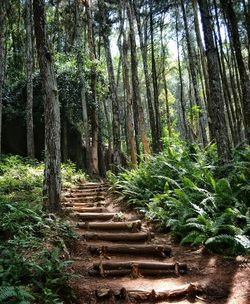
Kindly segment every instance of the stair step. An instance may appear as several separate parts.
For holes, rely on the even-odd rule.
[[[118,213],[75,213],[72,215],[84,221],[97,220],[101,220],[103,221],[110,220]]]
[[[102,213],[106,212],[107,214],[107,209],[102,207],[84,207],[75,206],[71,207],[67,207],[63,209],[69,210],[73,212],[76,211],[74,212],[85,213]]]
[[[103,202],[92,202],[90,203],[86,202],[82,203],[70,202],[63,202],[62,205],[64,207],[98,207],[105,206],[105,203]]]
[[[105,199],[104,196],[87,196],[85,197],[64,197],[62,198],[62,202],[81,202],[96,201],[100,201]]]
[[[135,232],[141,229],[141,221],[139,220],[135,221],[123,222],[108,222],[104,223],[100,222],[91,222],[79,223],[78,222],[77,227],[81,228],[90,229],[112,230],[122,230],[122,229],[126,230],[130,230]]]
[[[170,300],[171,303],[175,299],[179,299],[183,297],[194,296],[202,290],[202,288],[199,284],[195,283],[189,283],[187,284],[181,285],[177,287],[169,289],[165,289],[161,291],[155,291],[154,289],[150,290],[141,290],[136,289],[128,290],[123,287],[118,289],[100,288],[95,291],[97,298],[104,301],[116,299],[119,301],[126,300],[132,300],[133,304],[135,300],[136,303],[156,303],[160,302],[161,304],[164,299],[164,302]]]
[[[98,240],[116,242],[136,242],[149,241],[154,237],[154,233],[137,232],[139,233],[101,233],[91,232],[87,232],[82,235],[82,239],[89,240]]]
[[[64,193],[63,197],[65,198],[70,197],[83,197],[88,196],[86,197],[90,196],[97,197],[99,196],[104,197],[107,193],[102,191],[98,192],[92,192],[94,191],[89,192],[91,191],[86,192],[80,191],[82,192],[68,192]]]
[[[169,246],[159,245],[150,244],[146,245],[142,244],[131,245],[127,244],[106,244],[104,245],[89,245],[88,250],[93,254],[98,254],[102,253],[107,254],[105,253],[111,254],[115,253],[122,254],[129,254],[144,255],[148,255],[159,256],[164,258],[171,255],[172,250]]]
[[[108,262],[104,261],[106,262],[97,263],[93,263],[93,269],[98,271],[101,267],[104,270],[114,270],[127,269],[131,269],[136,265],[141,271],[141,269],[154,270],[166,270],[170,271],[179,272],[181,271],[186,272],[187,270],[187,264],[185,263],[172,263],[145,261],[138,261],[118,262]]]

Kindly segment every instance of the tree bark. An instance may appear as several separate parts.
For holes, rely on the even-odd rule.
[[[98,138],[99,124],[98,113],[97,108],[98,110],[96,91],[96,84],[97,80],[96,69],[96,62],[97,60],[95,46],[95,42],[93,30],[92,4],[92,0],[87,0],[85,3],[86,9],[88,29],[88,41],[90,57],[92,61],[91,72],[91,80],[92,102],[92,134],[91,157],[91,176],[95,176],[99,175],[98,154]]]
[[[160,26],[160,37],[161,43],[162,61],[162,75],[163,83],[165,98],[166,111],[167,121],[168,135],[171,139],[172,135],[172,130],[171,121],[170,108],[168,94],[168,87],[166,77],[166,52],[163,40],[163,35],[164,17],[163,19]]]
[[[180,116],[183,122],[184,132],[184,137],[187,141],[189,138],[189,131],[187,126],[186,115],[184,100],[183,84],[183,80],[181,64],[180,57],[180,52],[179,33],[179,27],[178,22],[179,22],[178,18],[179,14],[178,9],[177,7],[176,18],[176,29],[177,47],[177,59],[178,63],[179,81],[179,93],[180,111],[181,112]]]
[[[112,58],[111,56],[110,43],[107,30],[107,23],[106,18],[107,20],[105,5],[104,0],[98,0],[99,9],[101,17],[101,30],[104,44],[108,74],[109,82],[109,87],[111,98],[112,103],[113,121],[113,162],[115,166],[114,168],[114,172],[118,173],[118,168],[121,164],[121,148],[120,127],[119,106],[116,86]]]
[[[150,34],[151,54],[151,59],[152,75],[153,91],[154,101],[155,117],[156,137],[156,152],[159,153],[162,149],[162,141],[161,143],[162,131],[160,115],[159,95],[158,80],[156,66],[155,54],[154,45],[154,24],[152,7],[153,5],[152,0],[151,0],[150,11]]]
[[[233,47],[234,49],[240,76],[241,85],[243,101],[243,110],[246,132],[246,137],[249,144],[250,142],[250,81],[244,62],[241,50],[241,45],[239,33],[238,29],[237,18],[233,8],[232,0],[225,0],[220,2],[222,7],[228,20],[228,28],[232,38]]]
[[[138,73],[138,68],[137,53],[136,46],[134,18],[133,7],[131,1],[133,0],[129,0],[127,3],[127,12],[129,23],[130,34],[131,54],[131,67],[132,79],[133,99],[133,103],[135,103],[138,109],[138,114],[139,126],[141,134],[141,138],[143,147],[143,151],[145,156],[149,155],[150,151],[149,143],[148,138],[146,133],[145,122],[144,114],[142,104],[140,93],[140,89]]]
[[[208,142],[206,131],[204,112],[204,109],[202,101],[200,97],[199,86],[198,81],[196,75],[197,75],[197,71],[195,69],[194,54],[191,43],[190,36],[187,19],[185,6],[183,1],[181,1],[181,5],[184,23],[185,33],[188,53],[188,57],[190,73],[192,81],[194,93],[194,95],[196,103],[200,110],[199,115],[199,123],[202,137],[202,141],[204,146],[207,146]]]
[[[53,62],[48,40],[45,26],[46,26],[45,20],[44,4],[43,0],[33,0],[34,17],[35,31],[37,51],[44,97],[45,128],[45,160],[44,183],[44,209],[50,212],[58,213],[61,209],[60,199],[61,193],[61,161],[60,138],[60,111],[56,78],[55,76]]]
[[[211,96],[211,106],[207,107],[210,112],[210,117],[212,121],[212,126],[214,131],[217,147],[219,160],[222,162],[226,162],[230,160],[231,156],[230,151],[230,145],[227,131],[225,127],[226,125],[223,100],[220,79],[219,64],[218,59],[217,50],[215,46],[213,35],[213,29],[211,21],[211,17],[209,11],[209,6],[207,0],[199,0],[198,2],[200,7],[201,19],[202,24],[204,33],[204,37],[206,48],[208,70],[210,90]]]
[[[125,93],[126,103],[126,123],[128,136],[129,150],[132,165],[136,167],[137,161],[136,148],[136,144],[134,134],[132,118],[132,98],[130,82],[129,76],[128,57],[128,43],[126,35],[124,29],[124,25],[123,8],[121,1],[120,0],[120,17],[121,21],[120,32],[121,37],[119,37],[123,39],[123,43],[122,45],[119,38],[119,40],[118,44],[120,51],[122,59],[122,64],[123,80]]]
[[[3,107],[2,103],[3,93],[4,73],[4,28],[5,12],[5,8],[4,1],[2,1],[0,5],[0,155],[2,151],[2,107]]]
[[[34,158],[35,154],[34,147],[34,142],[33,119],[33,75],[32,77],[33,71],[33,50],[32,35],[33,31],[32,22],[32,0],[26,0],[26,57],[26,70],[27,90],[26,117],[27,139],[27,155],[32,158]]]
[[[88,174],[91,174],[90,157],[90,140],[89,131],[88,116],[86,96],[85,87],[86,86],[83,68],[84,63],[82,54],[83,50],[82,35],[82,26],[80,18],[80,4],[79,0],[75,0],[75,40],[77,63],[77,67],[80,84],[81,98],[82,111],[83,121],[83,127],[85,152],[86,169]]]
[[[140,14],[137,8],[137,4],[134,0],[134,8],[135,16],[137,24],[139,38],[141,54],[142,54],[143,67],[145,78],[146,92],[147,96],[147,100],[149,115],[149,119],[151,131],[152,141],[152,148],[153,152],[157,152],[157,139],[155,117],[155,112],[152,100],[151,86],[150,75],[148,64],[147,55],[147,45],[143,40],[142,26],[141,25]],[[145,25],[146,27],[146,22]],[[146,41],[146,36],[145,39]]]

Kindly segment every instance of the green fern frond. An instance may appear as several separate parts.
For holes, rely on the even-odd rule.
[[[3,304],[7,303],[8,300],[13,299],[17,300],[22,301],[23,304],[29,304],[31,300],[33,300],[35,299],[31,293],[24,289],[24,287],[20,286],[19,287],[11,286],[4,286],[0,287],[0,303]]]

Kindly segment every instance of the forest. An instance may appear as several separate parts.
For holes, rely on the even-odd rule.
[[[75,229],[75,218],[70,218],[70,211],[79,211],[79,204],[89,198],[87,208],[103,209],[102,203],[91,202],[98,199],[119,201],[122,206],[114,221],[127,221],[123,207],[138,213],[145,220],[157,226],[157,232],[169,234],[173,243],[186,248],[202,248],[203,253],[230,257],[249,256],[250,250],[250,16],[250,0],[0,0],[0,272],[0,303],[92,303],[77,301],[71,281],[75,275],[70,257],[75,243],[80,241]]]

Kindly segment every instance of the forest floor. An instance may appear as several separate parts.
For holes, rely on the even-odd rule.
[[[139,241],[131,243],[126,239],[127,235],[125,230],[107,231],[92,229],[87,223],[85,228],[75,228],[80,238],[71,245],[72,273],[78,275],[71,282],[71,286],[75,292],[78,304],[114,303],[182,303],[246,304],[250,303],[250,258],[241,256],[231,257],[204,253],[202,248],[183,247],[174,243],[169,235],[159,233],[156,226],[144,220],[142,215],[135,210],[131,210],[124,202],[120,202],[114,194],[110,193],[105,185],[101,184],[88,183],[76,190],[65,189],[63,202],[68,209],[74,209],[74,215],[70,217],[73,224],[81,223],[94,221],[99,224],[92,213],[91,208],[101,208],[100,213],[115,213],[114,217],[102,223],[118,223],[126,221],[135,221],[140,220],[142,224],[139,233],[145,233],[154,232],[154,238],[147,241],[140,241],[141,244],[150,244],[156,248],[161,244],[171,248],[171,257],[145,254],[138,255],[129,253],[124,254],[103,252],[99,255],[90,254],[89,246],[95,245],[103,251],[111,245],[115,244],[119,246],[128,245],[138,245]],[[137,269],[137,275],[132,278],[133,270],[122,269],[122,265],[116,269],[117,263],[127,263],[134,265],[145,261],[152,265],[165,263],[175,265],[187,264],[187,271],[183,273],[174,267],[174,272],[156,271],[157,275],[153,271],[149,276]],[[122,235],[123,239],[106,242],[102,239],[103,233],[111,235]],[[117,270],[105,271],[105,263],[110,264]],[[93,263],[99,263],[96,268],[93,272]],[[164,296],[157,298],[160,292],[165,292]],[[119,290],[128,291],[125,295]],[[146,292],[143,299],[142,291]],[[83,211],[78,208],[88,208]],[[137,232],[128,231],[132,234]],[[87,210],[89,215],[85,216]],[[122,299],[121,292],[125,298]]]

